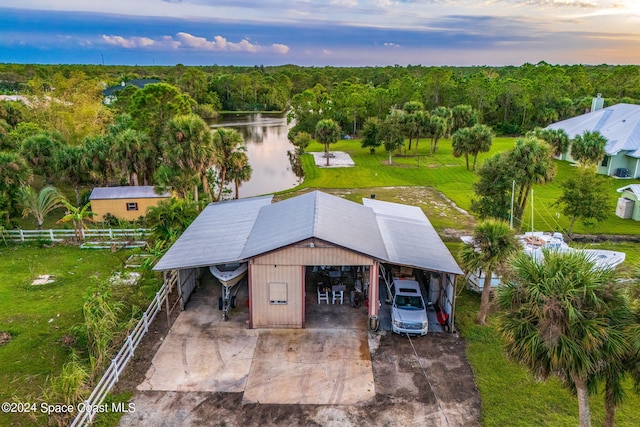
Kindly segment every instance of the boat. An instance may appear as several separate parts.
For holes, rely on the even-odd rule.
[[[227,263],[208,266],[211,273],[222,285],[222,294],[218,302],[218,308],[223,311],[223,320],[228,320],[228,312],[229,308],[235,308],[236,302],[235,300],[236,296],[231,294],[231,289],[245,277],[248,269],[248,264],[235,262],[236,263]]]
[[[223,264],[213,265],[209,267],[209,269],[212,275],[219,280],[222,285],[226,287],[232,287],[235,285],[246,275],[248,267],[248,263],[227,263]]]
[[[564,240],[562,233],[531,232],[527,232],[522,235],[516,236],[522,247],[523,252],[537,260],[542,260],[544,256],[544,250],[550,250],[562,252],[581,252],[587,254],[589,260],[594,263],[594,268],[607,269],[612,269],[618,266],[625,260],[626,256],[624,252],[605,250],[596,250],[571,248]],[[467,278],[468,288],[477,292],[481,292],[484,286],[485,273],[481,270],[468,273]],[[493,273],[490,285],[492,289],[497,287],[502,283],[499,274]],[[473,242],[473,236],[462,236],[461,239],[464,243],[469,244]]]

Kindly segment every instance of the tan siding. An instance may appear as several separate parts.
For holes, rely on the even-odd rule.
[[[254,328],[271,327],[302,328],[303,323],[303,301],[304,295],[302,279],[302,266],[270,265],[252,265],[250,270],[251,278],[251,298],[252,322]],[[269,282],[287,283],[287,304],[277,305],[269,303]]]
[[[98,222],[103,221],[105,215],[109,213],[121,219],[128,220],[136,220],[141,216],[146,215],[146,212],[149,207],[158,205],[162,201],[168,198],[148,198],[112,199],[99,199],[91,200],[91,211],[97,214],[94,218]],[[138,203],[138,210],[132,211],[127,211],[126,207],[129,202]]]
[[[278,265],[339,265],[370,265],[374,262],[370,257],[351,251],[317,240],[309,241],[287,247],[255,258],[253,264]],[[312,242],[314,247],[309,247]]]

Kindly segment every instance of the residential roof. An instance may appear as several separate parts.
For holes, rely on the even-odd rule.
[[[166,192],[160,194],[156,193],[153,186],[120,186],[118,187],[97,187],[92,190],[89,200],[121,199],[146,198],[166,198],[170,197],[170,193]]]
[[[248,259],[310,238],[317,238],[347,249],[361,253],[386,262],[462,275],[462,271],[421,210],[416,207],[366,199],[363,205],[317,191],[303,195],[271,204],[271,197],[243,199],[210,204],[161,259],[154,269],[162,270],[192,268]]]
[[[156,79],[134,79],[127,82],[123,82],[119,85],[111,86],[103,90],[103,96],[111,96],[116,92],[120,90],[124,89],[124,87],[132,85],[142,89],[145,85],[150,84],[160,83],[160,80]]]
[[[631,184],[617,189],[617,192],[621,193],[626,190],[628,190],[632,192],[639,200],[640,198],[640,184]]]
[[[571,139],[585,131],[599,131],[608,141],[604,148],[607,155],[615,155],[622,151],[627,151],[626,155],[636,158],[640,158],[640,105],[626,104],[622,103],[551,124],[547,129],[563,129]]]

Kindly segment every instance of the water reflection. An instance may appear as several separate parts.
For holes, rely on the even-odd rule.
[[[258,113],[246,114],[232,113],[222,115],[217,119],[209,121],[210,127],[225,127],[235,129],[242,134],[247,148],[247,153],[253,172],[250,180],[242,184],[239,190],[240,197],[247,197],[270,193],[291,188],[300,183],[302,179],[297,177],[292,169],[287,152],[295,150],[293,146],[288,140],[287,135],[290,127],[286,124],[286,116],[282,114],[272,114]]]

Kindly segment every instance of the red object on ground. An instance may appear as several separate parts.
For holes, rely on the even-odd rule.
[[[449,316],[444,310],[440,310],[437,314],[437,319],[439,323],[443,326],[447,323]]]
[[[365,300],[365,307],[369,308],[367,307],[369,307],[369,301],[367,297]]]

